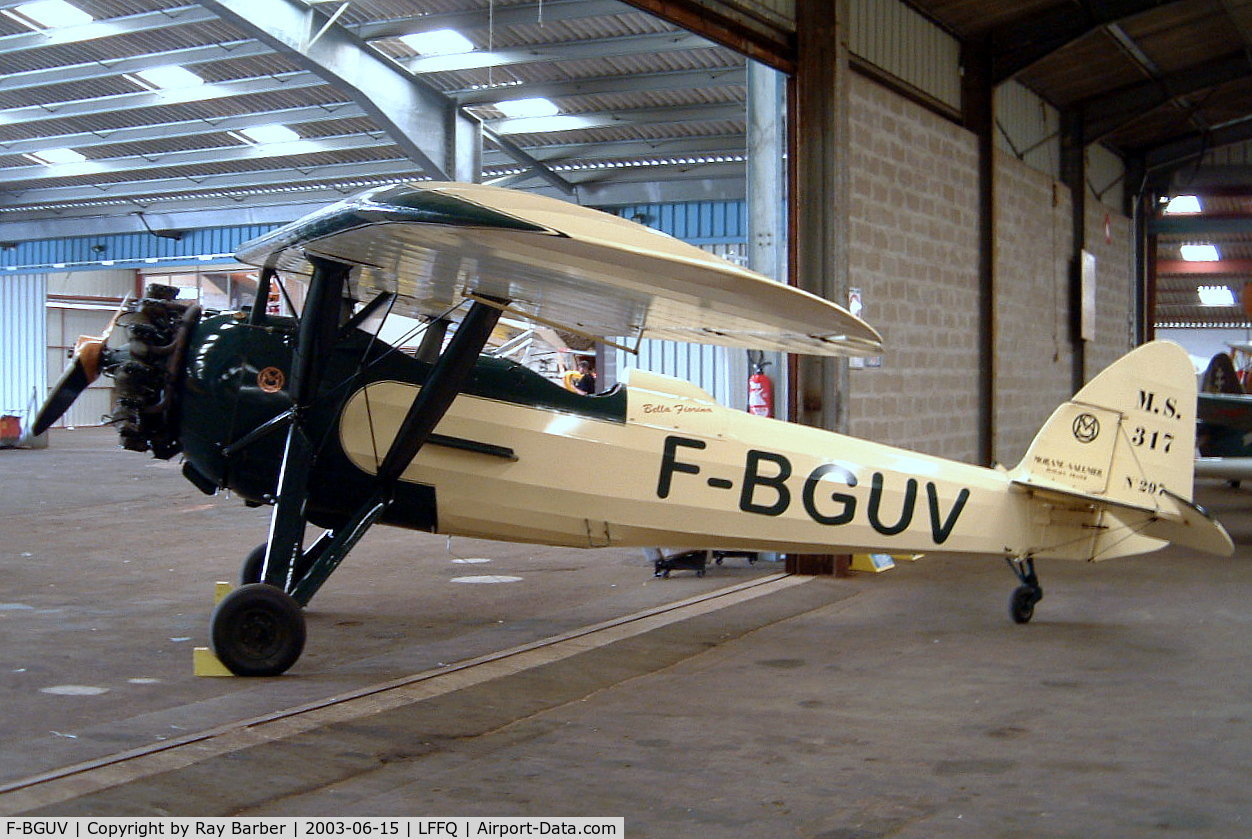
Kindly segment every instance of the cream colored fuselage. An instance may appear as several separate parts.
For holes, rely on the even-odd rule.
[[[733,548],[814,553],[858,549],[915,552],[937,550],[981,553],[1078,557],[1090,546],[1092,517],[1084,514],[1067,523],[1011,486],[1006,472],[955,462],[725,408],[693,385],[656,374],[630,371],[625,423],[461,394],[435,431],[439,434],[511,449],[516,459],[434,445],[424,446],[402,479],[435,487],[439,533],[578,547],[655,546],[690,548]],[[367,473],[375,472],[418,388],[412,384],[386,380],[365,386],[348,401],[340,426],[341,445],[352,462]]]

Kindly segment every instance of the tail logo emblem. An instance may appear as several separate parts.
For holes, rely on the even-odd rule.
[[[1100,430],[1100,425],[1098,420],[1094,415],[1087,413],[1083,413],[1076,417],[1073,423],[1072,429],[1073,435],[1079,442],[1084,444],[1092,442],[1099,436]]]

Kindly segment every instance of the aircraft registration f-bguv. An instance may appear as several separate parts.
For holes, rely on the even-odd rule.
[[[232,673],[276,676],[297,661],[306,638],[302,609],[371,525],[381,523],[442,533],[553,545],[736,548],[789,552],[941,550],[1005,556],[1021,583],[1010,600],[1013,619],[1028,622],[1042,593],[1033,565],[1037,558],[1096,560],[1150,551],[1172,542],[1220,554],[1233,550],[1224,528],[1191,502],[1195,385],[1187,353],[1168,342],[1145,344],[1103,372],[1051,416],[1016,469],[982,468],[728,409],[691,384],[640,370],[601,396],[579,396],[512,362],[480,354],[503,312],[603,339],[652,337],[799,353],[878,354],[881,338],[869,325],[828,301],[772,281],[633,222],[553,199],[480,185],[427,183],[374,189],[243,245],[239,257],[262,267],[256,304],[250,312],[203,313],[158,287],[124,308],[107,337],[83,341],[32,430],[44,431],[100,369],[116,378],[122,445],[164,458],[184,455],[184,474],[207,494],[228,487],[252,505],[273,504],[269,538],[244,562],[243,583],[218,604],[209,623],[213,650]],[[430,323],[415,357],[375,337],[388,312],[424,315]],[[306,282],[299,319],[267,314],[266,302],[276,278]],[[308,522],[326,531],[306,546]]]

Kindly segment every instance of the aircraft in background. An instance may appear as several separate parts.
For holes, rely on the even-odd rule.
[[[373,189],[246,243],[239,258],[262,267],[256,304],[249,312],[204,312],[160,286],[125,306],[107,337],[84,342],[32,430],[45,430],[100,370],[115,378],[119,409],[114,418],[125,447],[167,458],[182,454],[184,476],[207,494],[228,488],[250,505],[273,506],[269,537],[243,562],[242,585],[219,602],[209,622],[212,647],[225,666],[239,675],[277,675],[295,664],[305,644],[304,607],[374,523],[481,538],[566,546],[656,546],[817,553],[951,551],[1004,556],[1020,582],[1009,603],[1013,620],[1028,622],[1041,595],[1036,559],[1100,560],[1150,551],[1172,542],[1219,554],[1233,551],[1224,528],[1191,502],[1196,386],[1188,356],[1176,345],[1157,341],[1130,352],[1054,412],[1015,469],[982,468],[725,408],[691,383],[633,369],[625,382],[598,396],[577,395],[512,361],[481,354],[501,315],[605,341],[634,342],[649,337],[796,353],[878,355],[880,334],[838,305],[768,279],[631,221],[534,194],[470,184],[420,183]],[[390,312],[427,318],[423,339],[412,356],[376,337]],[[272,288],[290,296],[297,318],[266,311]]]
[[[1252,395],[1245,393],[1244,383],[1252,355],[1252,346],[1244,344],[1231,345],[1231,353],[1218,353],[1213,356],[1202,376],[1197,401],[1197,456],[1195,467],[1197,477],[1225,479],[1237,487],[1243,480],[1252,479]],[[1243,362],[1237,366],[1236,358]]]

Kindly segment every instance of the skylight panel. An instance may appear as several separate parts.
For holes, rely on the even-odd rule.
[[[36,31],[88,24],[94,21],[92,15],[63,0],[35,0],[35,2],[24,3],[11,9],[0,10],[7,16]]]
[[[1164,210],[1164,214],[1196,214],[1201,212],[1202,210],[1198,197],[1194,195],[1179,195],[1170,199]]]
[[[175,65],[167,65],[138,71],[127,76],[137,83],[150,90],[172,90],[190,88],[205,84],[205,79],[181,66]]]
[[[1185,244],[1180,246],[1180,252],[1183,259],[1189,262],[1215,262],[1221,260],[1217,247],[1211,244]]]
[[[38,163],[49,165],[81,163],[87,160],[86,156],[72,149],[64,148],[57,148],[33,152],[23,155],[28,159]]]
[[[493,106],[508,118],[530,118],[555,116],[560,113],[559,107],[549,99],[538,97],[500,101]]]
[[[1235,298],[1231,289],[1226,285],[1212,286],[1199,286],[1197,290],[1201,306],[1208,307],[1227,307],[1235,305]]]
[[[471,52],[475,49],[474,44],[462,34],[452,29],[440,29],[427,32],[422,32],[401,36],[399,40],[418,54],[426,56],[459,54]]]
[[[301,139],[300,135],[292,129],[284,125],[278,124],[271,124],[240,129],[237,133],[242,139],[253,144],[274,144],[292,142]]]

